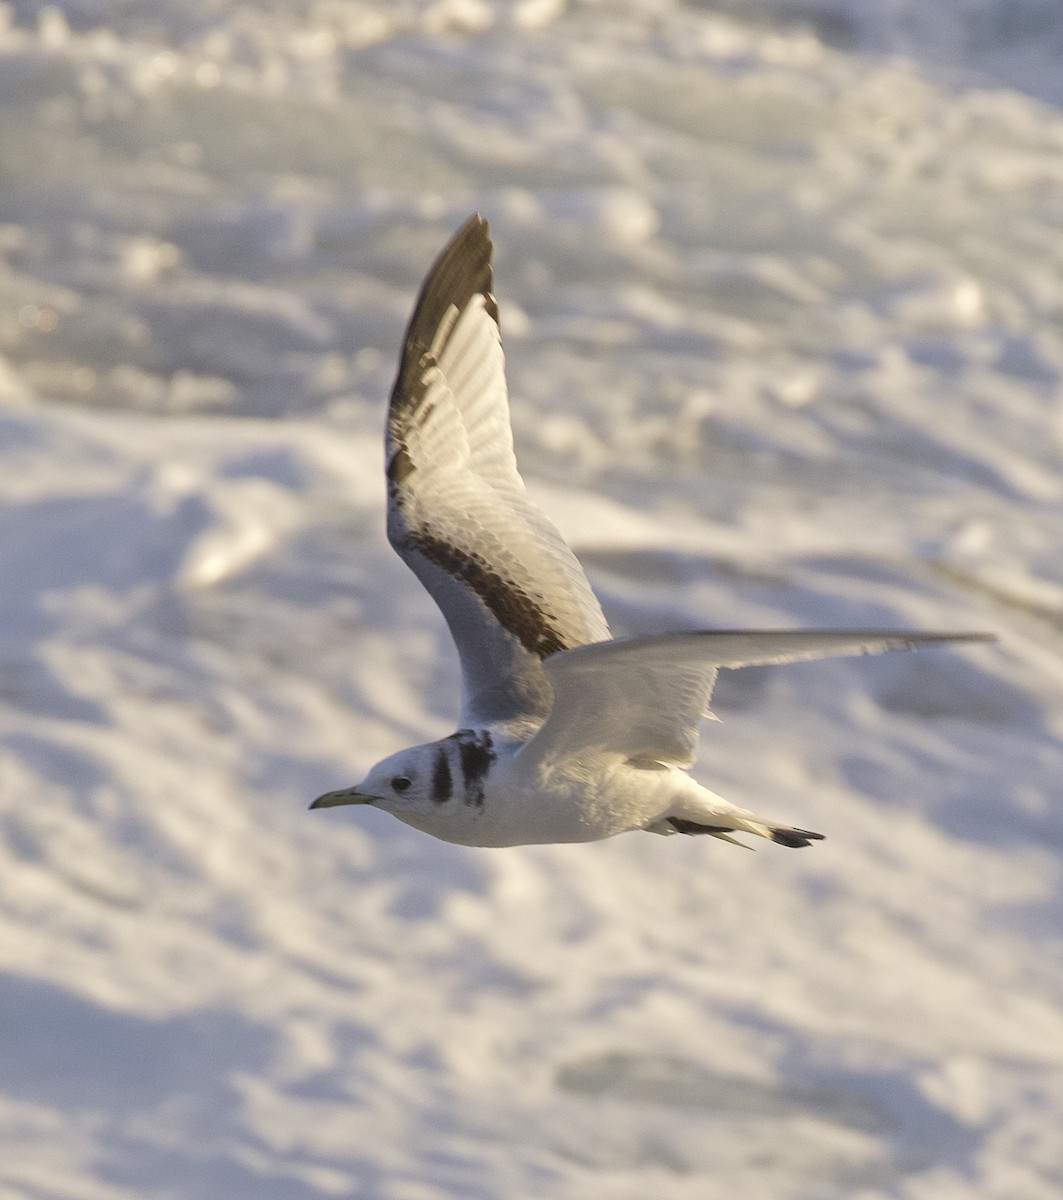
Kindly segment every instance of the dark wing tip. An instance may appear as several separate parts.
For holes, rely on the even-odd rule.
[[[452,305],[462,311],[475,294],[491,297],[493,284],[492,263],[493,248],[487,221],[476,212],[451,237],[427,273],[406,333],[405,354],[415,346],[419,347],[418,356],[430,345],[446,310]]]
[[[461,313],[475,295],[484,295],[488,314],[498,323],[497,306],[493,297],[492,246],[488,223],[479,213],[474,213],[452,236],[434,262],[425,277],[405,333],[398,374],[392,391],[389,422],[389,440],[402,442],[403,412],[415,404],[424,370],[425,356],[431,347],[444,316],[452,306]],[[391,462],[395,447],[389,446],[388,458]]]

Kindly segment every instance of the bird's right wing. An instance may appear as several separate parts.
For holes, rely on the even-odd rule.
[[[803,630],[799,631],[718,631],[679,633],[598,643],[560,652],[546,659],[543,666],[554,693],[554,706],[548,719],[520,754],[532,763],[596,752],[621,754],[629,760],[666,763],[687,768],[694,761],[700,720],[707,711],[718,670],[878,653],[937,644],[994,641],[994,634],[868,631]]]
[[[608,626],[583,570],[555,527],[527,496],[514,457],[497,308],[492,292],[492,247],[486,221],[475,215],[456,233],[428,273],[407,330],[398,376],[391,397],[387,430],[388,536],[394,548],[412,569],[441,608],[459,652],[463,677],[462,724],[476,725],[522,717],[540,720],[549,712],[551,696],[540,661],[556,651],[609,638]]]

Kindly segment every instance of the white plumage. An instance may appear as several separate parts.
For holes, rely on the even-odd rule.
[[[312,807],[370,803],[444,840],[486,846],[593,840],[636,828],[662,833],[706,833],[729,840],[735,831],[758,834],[797,847],[823,835],[764,820],[719,798],[687,775],[719,669],[913,648],[930,643],[991,640],[991,635],[873,631],[702,631],[614,641],[583,569],[552,524],[528,499],[514,457],[497,308],[492,292],[491,245],[486,221],[475,215],[455,234],[428,274],[409,325],[389,409],[386,442],[389,540],[438,603],[459,651],[463,680],[460,730],[447,739],[402,751],[378,764],[361,784],[319,796]]]

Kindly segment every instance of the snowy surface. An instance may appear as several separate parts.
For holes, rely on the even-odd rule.
[[[0,1195],[5,1200],[526,1200],[770,1197],[774,1200],[1046,1200],[1063,1196],[1063,219],[1062,10],[1056,2],[732,4],[555,0],[124,0],[0,5]],[[306,812],[318,792],[353,782],[385,752],[453,729],[457,669],[438,614],[384,542],[380,434],[399,336],[420,277],[449,232],[476,208],[492,220],[520,461],[533,492],[583,558],[618,634],[707,626],[875,625],[997,630],[999,646],[735,673],[723,679],[698,774],[721,795],[829,835],[804,853],[632,835],[593,845],[478,852],[431,841],[376,811]]]

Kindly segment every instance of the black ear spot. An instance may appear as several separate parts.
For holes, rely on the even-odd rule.
[[[407,776],[399,775],[391,778],[390,785],[395,792],[405,792],[411,785],[411,780]]]

